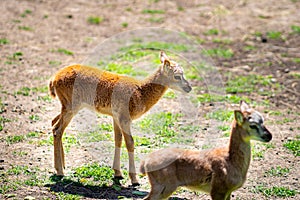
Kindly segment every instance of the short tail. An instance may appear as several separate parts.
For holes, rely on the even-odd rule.
[[[52,79],[51,81],[50,79],[49,86],[49,91],[50,95],[54,98],[56,97],[55,89],[53,83]]]
[[[140,166],[140,171],[142,174],[146,174],[145,165],[145,160],[142,160]]]

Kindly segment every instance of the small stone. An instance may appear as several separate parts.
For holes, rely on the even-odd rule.
[[[287,67],[284,71],[285,73],[289,73],[290,71]]]
[[[5,194],[4,197],[8,199],[9,198],[17,197],[16,196],[16,194]]]
[[[271,82],[274,83],[278,82],[277,81],[277,79],[275,78],[271,78]]]
[[[27,196],[23,199],[26,200],[35,200],[35,197],[29,196]]]

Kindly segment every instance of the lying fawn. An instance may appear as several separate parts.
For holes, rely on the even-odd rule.
[[[52,121],[54,141],[54,164],[58,175],[63,175],[63,169],[65,166],[63,145],[62,144],[62,136],[65,129],[72,119],[81,109],[85,107],[93,109],[100,113],[106,114],[113,117],[115,148],[113,167],[115,174],[115,181],[122,179],[122,175],[120,165],[120,158],[122,139],[122,135],[124,138],[129,157],[129,175],[133,185],[138,185],[138,181],[136,178],[136,171],[134,161],[134,142],[131,133],[131,124],[133,120],[139,117],[149,110],[162,96],[168,88],[188,93],[192,90],[190,85],[183,76],[183,69],[175,62],[170,60],[164,52],[160,52],[161,65],[156,72],[144,80],[140,81],[130,77],[116,74],[91,67],[79,65],[74,65],[66,67],[57,72],[50,82],[49,87],[50,93],[52,97],[58,96],[62,106],[60,114],[55,117]]]
[[[252,109],[243,101],[240,102],[240,110],[234,110],[234,120],[232,126],[229,148],[218,148],[201,151],[187,150],[172,148],[160,150],[152,153],[142,162],[140,170],[143,174],[147,173],[151,186],[151,190],[149,194],[145,199],[164,199],[169,197],[180,185],[188,188],[205,192],[210,194],[213,200],[229,200],[232,192],[242,186],[246,179],[247,169],[248,171],[251,155],[250,139],[264,142],[268,142],[272,139],[272,135],[263,124],[263,118],[260,113]]]

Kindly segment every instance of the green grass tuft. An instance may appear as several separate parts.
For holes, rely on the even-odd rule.
[[[74,55],[74,53],[73,52],[63,48],[59,48],[56,50],[59,54],[60,53],[67,55]]]
[[[92,16],[88,17],[87,21],[88,23],[97,25],[104,21],[104,18],[96,16]]]
[[[298,139],[294,140],[292,140],[284,143],[283,146],[290,150],[295,156],[300,156],[300,140]]]
[[[1,116],[0,117],[0,131],[2,131],[5,125],[5,123],[11,122],[11,120],[5,117]]]
[[[292,25],[291,28],[293,32],[293,33],[300,34],[300,26],[294,25]]]
[[[277,89],[280,87],[278,84],[272,82],[273,75],[265,76],[264,76],[253,74],[249,74],[251,75],[243,76],[239,76],[232,79],[229,79],[226,84],[226,92],[235,94],[236,93],[244,93],[257,92],[262,95],[268,95],[273,94],[271,90],[270,92],[270,87]]]
[[[274,186],[270,188],[260,185],[261,186],[256,186],[255,190],[261,193],[265,196],[268,197],[283,197],[283,198],[295,196],[297,193],[297,191],[292,189],[290,189],[286,187],[282,187]]]
[[[265,172],[266,175],[273,176],[285,176],[289,174],[290,170],[289,168],[283,168],[280,166],[276,166],[278,167],[273,167],[269,170]]]
[[[206,114],[206,118],[211,119],[213,119],[221,121],[232,121],[233,119],[233,111],[219,110],[217,110]]]
[[[282,37],[282,33],[278,31],[269,31],[271,32],[267,32],[267,37],[270,39],[275,39],[273,40],[280,39]]]
[[[166,12],[163,10],[155,10],[149,9],[145,9],[141,12],[144,14],[163,14]]]
[[[25,136],[23,135],[9,135],[11,136],[6,136],[6,143],[9,145],[21,142],[25,140]]]
[[[9,44],[9,40],[5,38],[1,38],[0,41],[0,45]]]
[[[160,23],[164,22],[164,18],[162,17],[150,17],[148,20],[153,23]]]
[[[181,44],[171,43],[159,42],[153,41],[155,42],[149,42],[143,43],[139,42],[135,44],[125,47],[120,48],[119,50],[122,51],[126,51],[138,49],[163,49],[173,51],[177,51],[181,52],[182,51],[187,52],[189,49],[189,47],[185,45]]]
[[[219,33],[220,32],[216,29],[210,29],[203,34],[208,35],[218,35]]]
[[[97,183],[92,183],[94,185],[101,186],[99,187],[107,186],[111,185],[114,172],[110,166],[101,166],[97,163],[93,163],[91,164],[85,165],[73,169],[74,173],[74,177],[78,178],[79,182],[83,184],[83,185],[87,184],[91,184],[91,182],[92,181],[94,181]]]
[[[234,52],[230,49],[219,48],[215,48],[213,49],[208,49],[202,52],[204,55],[214,57],[229,59],[233,57],[234,56]]]

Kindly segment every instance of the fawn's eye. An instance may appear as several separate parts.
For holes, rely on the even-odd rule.
[[[175,76],[174,75],[174,79],[179,80],[181,80],[181,76],[177,76],[179,75]]]
[[[257,131],[258,131],[258,127],[255,125],[250,125],[249,127],[252,129],[256,130]]]

